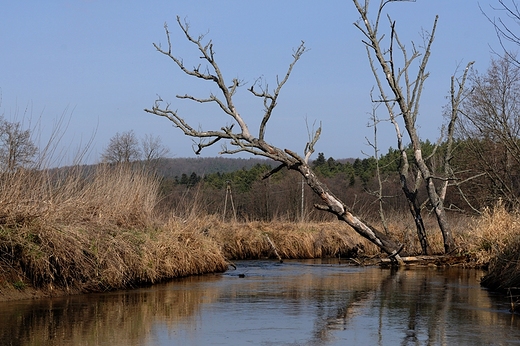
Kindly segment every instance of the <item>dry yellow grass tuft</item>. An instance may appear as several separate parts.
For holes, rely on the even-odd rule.
[[[489,263],[488,274],[482,279],[482,284],[486,287],[496,290],[506,290],[512,288],[518,289],[520,286],[520,215],[518,211],[512,212],[507,211],[502,203],[498,203],[493,209],[486,210],[482,217],[475,224],[475,230],[474,238],[477,239],[476,245],[479,261],[483,263]]]
[[[0,296],[11,288],[21,289],[26,285],[51,291],[59,289],[71,292],[96,291],[130,287],[146,283],[152,283],[176,277],[226,270],[227,262],[215,243],[200,232],[191,231],[190,225],[178,225],[172,222],[161,224],[155,221],[154,209],[158,193],[158,181],[145,171],[133,169],[127,166],[99,166],[94,170],[87,171],[80,168],[66,171],[20,171],[4,175],[0,181]]]
[[[459,241],[474,260],[478,266],[486,266],[500,253],[509,246],[520,233],[520,215],[516,212],[510,212],[506,210],[502,203],[498,203],[495,207],[486,209],[480,217],[476,218],[468,226],[467,232],[460,235]]]
[[[345,230],[345,226],[339,222],[315,223],[294,223],[278,221],[276,222],[266,222],[226,223],[214,222],[206,228],[207,234],[219,244],[226,257],[232,259],[253,259],[269,257],[295,258],[346,257],[354,257],[363,250],[353,233]]]

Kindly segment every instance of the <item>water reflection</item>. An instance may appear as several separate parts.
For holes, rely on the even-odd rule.
[[[508,312],[508,300],[502,297],[495,297],[479,287],[480,271],[453,268],[446,270],[430,268],[393,271],[388,269],[354,267],[319,261],[291,261],[281,264],[271,261],[240,261],[237,270],[222,274],[188,278],[161,285],[132,291],[95,294],[49,300],[0,303],[0,345],[271,345],[499,345],[520,344],[520,318]]]

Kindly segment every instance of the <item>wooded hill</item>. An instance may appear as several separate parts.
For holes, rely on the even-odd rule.
[[[189,176],[193,173],[200,177],[214,173],[228,173],[244,169],[247,170],[258,164],[274,166],[279,164],[269,159],[257,158],[247,158],[221,157],[197,157],[195,158],[161,158],[156,165],[158,175],[165,178],[173,178],[178,177],[179,180],[183,174]],[[344,163],[348,162],[352,163],[356,160],[353,158],[336,160],[337,162]]]
[[[250,158],[214,157],[198,157],[194,158],[161,158],[156,165],[158,175],[165,178],[180,178],[184,174],[189,176],[193,173],[200,177],[213,173],[226,173],[236,171],[242,169],[249,169],[258,164],[272,164],[272,160],[257,158]]]

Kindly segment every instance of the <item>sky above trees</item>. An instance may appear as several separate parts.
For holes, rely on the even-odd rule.
[[[372,108],[369,94],[375,83],[368,63],[362,34],[353,24],[359,17],[350,0],[312,1],[155,1],[19,1],[3,4],[0,25],[0,89],[1,93],[0,114],[10,121],[21,121],[34,129],[36,145],[44,143],[53,132],[54,125],[62,118],[61,155],[74,156],[77,149],[94,137],[87,159],[89,163],[98,162],[111,137],[118,133],[133,130],[139,138],[148,134],[158,135],[174,157],[193,157],[192,142],[165,119],[145,113],[143,109],[152,106],[157,94],[193,124],[201,124],[202,129],[219,129],[231,122],[215,104],[199,104],[174,98],[178,94],[191,94],[204,99],[214,88],[213,84],[187,77],[169,60],[154,49],[152,43],[167,45],[163,24],[168,23],[175,54],[190,68],[200,63],[198,52],[187,43],[175,20],[177,15],[186,20],[193,35],[204,34],[213,41],[217,60],[227,81],[237,78],[246,82],[236,95],[236,107],[255,132],[261,119],[263,104],[246,89],[260,77],[271,87],[275,87],[277,75],[283,78],[294,50],[303,39],[310,50],[301,57],[280,96],[278,105],[268,126],[266,139],[277,146],[302,153],[308,138],[306,120],[311,128],[314,121],[323,123],[322,137],[314,149],[336,158],[362,157],[373,152],[366,139],[372,140],[373,130],[367,126]],[[475,61],[475,69],[485,72],[494,51],[502,51],[492,25],[483,14],[482,9],[491,17],[505,16],[491,7],[498,6],[498,0],[469,1],[434,0],[392,2],[387,9],[403,42],[410,48],[412,39],[418,47],[423,44],[421,30],[431,31],[435,15],[440,15],[429,65],[430,76],[425,85],[418,125],[421,138],[436,141],[443,122],[442,111],[447,102],[451,75],[463,69],[469,61]],[[391,146],[395,147],[395,136],[391,124],[383,123],[378,128],[378,143],[383,153]],[[203,156],[217,156],[219,145],[201,152]],[[380,106],[378,116],[385,120],[385,110]]]

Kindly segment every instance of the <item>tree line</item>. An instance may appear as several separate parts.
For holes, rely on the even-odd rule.
[[[219,172],[199,175],[194,172],[172,177],[164,177],[162,181],[163,193],[172,207],[180,201],[174,196],[183,196],[196,191],[200,200],[205,201],[205,211],[212,214],[222,214],[227,189],[231,189],[239,215],[244,219],[263,220],[267,221],[280,217],[287,218],[293,221],[301,220],[302,185],[297,176],[288,171],[283,170],[269,177],[267,181],[263,177],[275,167],[269,163],[257,164],[252,167],[224,173]],[[517,173],[520,166],[516,168],[511,166],[511,160],[500,160],[504,148],[496,142],[492,149],[482,140],[478,146],[476,138],[457,138],[453,154],[451,166],[457,172],[457,179],[451,183],[445,201],[448,211],[473,215],[478,214],[485,208],[491,206],[499,200],[507,204],[511,210],[515,209],[520,201],[520,186]],[[407,202],[400,190],[399,169],[400,151],[390,147],[386,153],[378,158],[370,157],[345,160],[326,157],[324,153],[318,153],[317,158],[311,162],[312,168],[329,187],[349,205],[371,218],[377,217],[378,210],[375,202],[378,198],[374,192],[378,189],[377,173],[378,169],[383,181],[383,202],[385,210],[391,213],[406,210]],[[429,141],[421,142],[422,149],[428,156],[428,163],[434,171],[441,171],[445,168],[439,164],[446,148],[446,143],[436,144]],[[313,210],[313,204],[320,201],[305,188],[303,197],[306,220],[322,220],[331,218]],[[425,191],[419,191],[418,196],[422,209],[431,210]],[[477,151],[486,149],[486,156]],[[413,148],[408,144],[407,151],[411,152]],[[493,162],[484,162],[483,157],[487,158]],[[261,200],[265,207],[258,207]],[[499,172],[504,177],[495,177]],[[265,200],[268,195],[270,201]]]

